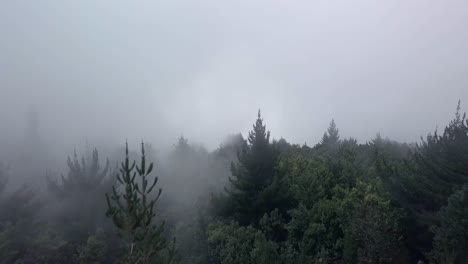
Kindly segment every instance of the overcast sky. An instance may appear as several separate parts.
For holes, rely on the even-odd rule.
[[[212,148],[218,146],[224,137],[231,133],[248,131],[255,120],[257,108],[261,108],[266,122],[275,138],[284,137],[290,142],[316,144],[333,117],[344,137],[354,137],[363,142],[378,133],[400,141],[415,141],[438,126],[445,126],[452,117],[459,98],[468,111],[468,1],[431,0],[361,1],[267,0],[151,1],[83,0],[75,1],[53,0],[9,1],[0,2],[0,116],[2,141],[23,135],[29,109],[37,109],[41,131],[48,142],[55,141],[59,144],[78,144],[85,141],[114,143],[143,138],[161,145],[174,143],[180,135]]]

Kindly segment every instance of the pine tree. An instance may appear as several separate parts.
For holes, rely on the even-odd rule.
[[[428,135],[425,141],[420,144],[414,154],[415,168],[415,173],[419,176],[424,176],[416,179],[411,189],[418,191],[418,196],[424,209],[431,212],[436,212],[442,206],[446,204],[448,196],[453,192],[453,190],[468,183],[468,121],[465,114],[461,114],[460,101],[456,109],[455,117],[444,130],[441,136],[436,130],[432,135]]]
[[[468,263],[468,185],[465,185],[462,189],[457,191],[449,197],[447,206],[443,207],[438,213],[439,221],[433,228],[434,235],[433,245],[433,249],[430,256],[434,261],[436,263],[457,264]]]
[[[67,158],[68,171],[67,175],[61,175],[59,180],[51,178],[47,179],[47,187],[51,200],[50,206],[55,209],[52,217],[64,232],[65,238],[70,241],[77,242],[85,242],[89,235],[93,233],[97,226],[105,229],[105,216],[101,213],[106,207],[105,201],[99,198],[102,194],[111,190],[112,184],[116,181],[110,175],[109,159],[102,168],[101,166],[98,152],[95,148],[89,157],[82,156],[80,160],[75,151],[72,157]]]
[[[454,119],[446,126],[442,134],[437,130],[426,137],[420,144],[416,145],[409,158],[401,164],[405,166],[394,166],[387,161],[387,165],[380,169],[387,177],[391,175],[393,184],[391,192],[396,201],[407,210],[409,215],[405,232],[406,242],[411,249],[419,259],[425,258],[424,254],[430,251],[433,247],[432,243],[433,235],[430,228],[440,220],[440,216],[436,213],[447,204],[448,198],[455,190],[459,190],[464,184],[468,184],[468,121],[463,113],[461,112],[460,101],[457,106]]]
[[[58,198],[64,199],[63,198],[68,195],[78,193],[80,194],[92,192],[93,190],[100,189],[106,185],[110,187],[112,180],[106,177],[110,171],[109,165],[109,161],[107,158],[105,165],[102,169],[99,160],[99,155],[97,149],[94,149],[91,156],[88,161],[83,155],[80,161],[76,152],[73,155],[73,159],[69,156],[67,160],[68,172],[67,176],[61,175],[60,181],[48,177],[48,190]]]
[[[180,138],[179,136],[178,142],[175,146],[175,152],[176,154],[180,154],[180,153],[184,154],[192,150],[187,138],[186,138],[182,136]]]
[[[339,135],[339,131],[333,118],[332,121],[331,121],[328,129],[327,130],[324,134],[321,140],[321,145],[334,146],[338,144],[340,140]]]
[[[130,163],[129,157],[128,144],[126,144],[126,154],[124,162],[121,163],[120,174],[117,175],[117,179],[122,188],[113,187],[112,195],[106,194],[106,198],[108,206],[107,216],[112,218],[114,225],[118,228],[120,236],[125,246],[122,259],[122,263],[129,264],[134,264],[139,263],[143,264],[154,263],[154,261],[164,261],[164,263],[175,263],[177,255],[175,247],[175,238],[173,246],[169,248],[163,233],[164,229],[164,222],[156,224],[156,217],[155,206],[162,192],[162,188],[158,190],[155,196],[151,197],[158,181],[158,177],[156,177],[150,182],[149,178],[153,168],[153,163],[150,163],[147,167],[144,146],[142,142],[140,166],[136,165],[136,162]],[[164,254],[163,250],[167,250],[167,254]]]
[[[256,122],[253,126],[253,130],[249,132],[248,143],[238,153],[238,163],[232,163],[231,168],[232,176],[229,180],[231,184],[231,188],[227,189],[228,194],[229,206],[231,206],[231,213],[242,224],[257,223],[262,216],[274,209],[268,203],[262,196],[262,191],[273,182],[277,156],[270,142],[270,132],[266,130],[261,114],[259,109]]]

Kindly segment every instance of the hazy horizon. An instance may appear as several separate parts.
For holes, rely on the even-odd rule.
[[[397,141],[414,142],[437,127],[443,128],[453,116],[458,99],[462,100],[462,110],[468,109],[468,53],[464,52],[468,44],[468,1],[401,1],[384,2],[364,1],[340,2],[318,1],[238,1],[234,2],[200,1],[86,1],[68,2],[67,1],[5,1],[0,10],[0,90],[0,121],[2,125],[2,142],[21,142],[27,126],[28,112],[35,108],[38,118],[38,128],[45,141],[57,144],[63,152],[88,142],[97,146],[123,143],[126,138],[134,142],[144,139],[158,148],[172,146],[182,134],[194,143],[204,145],[209,149],[216,148],[227,135],[240,132],[245,136],[254,121],[259,107],[273,138],[283,137],[293,143],[313,145],[318,142],[331,119],[335,120],[343,137],[353,137],[364,143],[378,133]]]

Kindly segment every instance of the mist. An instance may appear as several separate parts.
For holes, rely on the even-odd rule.
[[[165,195],[161,199],[163,216],[168,219],[170,232],[192,234],[181,222],[198,216],[200,207],[208,211],[211,199],[221,199],[229,185],[243,148],[254,144],[247,140],[259,110],[271,134],[271,145],[281,153],[275,166],[275,177],[297,165],[288,163],[296,151],[312,159],[330,154],[322,150],[331,120],[339,129],[340,144],[359,144],[358,162],[372,168],[369,148],[382,145],[396,163],[412,158],[408,153],[425,144],[426,136],[436,130],[441,132],[453,117],[459,100],[463,110],[468,102],[468,2],[462,1],[322,1],[241,0],[232,2],[211,0],[137,1],[105,0],[45,1],[3,1],[0,6],[0,173],[8,174],[11,192],[28,182],[47,202],[56,198],[49,198],[50,179],[58,181],[73,170],[67,162],[68,157],[92,162],[95,148],[99,154],[99,170],[103,169],[107,177],[113,177],[125,155],[125,141],[129,144],[132,159],[138,159],[141,141],[146,145],[149,162],[154,162]],[[52,204],[43,211],[38,219],[53,219],[69,203]],[[102,197],[100,192],[113,183],[108,182],[96,191],[96,197]],[[419,251],[411,257],[423,259]],[[188,245],[183,254],[191,255]],[[445,200],[451,192],[442,194]],[[436,203],[437,211],[443,204]]]
[[[140,1],[136,3],[123,1],[82,1],[70,3],[59,1],[10,1],[2,4],[0,33],[2,40],[0,47],[0,107],[3,138],[19,137],[25,130],[28,111],[33,107],[37,113],[41,132],[46,140],[62,147],[60,151],[68,150],[87,140],[95,144],[122,143],[126,138],[137,141],[144,139],[168,147],[182,135],[213,150],[230,132],[247,132],[257,109],[261,108],[275,138],[286,137],[297,143],[317,143],[332,117],[338,123],[343,134],[363,141],[379,132],[397,140],[411,142],[444,123],[453,113],[457,100],[468,101],[467,53],[468,35],[466,31],[468,5],[460,0],[442,4],[435,1],[395,1],[377,4],[372,1],[331,2],[238,1],[234,3],[175,1]]]

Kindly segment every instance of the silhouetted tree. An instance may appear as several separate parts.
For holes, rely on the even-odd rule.
[[[417,191],[420,198],[423,198],[419,201],[423,209],[432,212],[438,211],[440,207],[446,204],[448,196],[451,195],[454,189],[468,183],[468,121],[465,114],[461,114],[460,102],[459,101],[455,117],[444,130],[443,134],[439,135],[437,131],[430,135],[419,145],[415,154],[415,158],[416,168],[415,172],[418,177],[413,188]]]
[[[111,182],[111,178],[106,177],[109,173],[109,160],[106,160],[105,167],[101,169],[99,161],[99,157],[97,149],[94,149],[89,164],[85,157],[83,156],[80,161],[76,152],[74,152],[73,159],[68,156],[67,163],[69,170],[67,176],[61,175],[60,181],[54,179],[48,178],[48,190],[58,197],[62,198],[72,193],[77,193],[82,194],[91,192],[97,189],[101,189],[105,184],[107,188]]]
[[[322,137],[320,144],[323,145],[330,146],[334,146],[339,143],[340,140],[339,135],[339,131],[337,127],[336,126],[334,119],[331,120],[329,127]]]
[[[232,163],[231,168],[232,176],[230,179],[231,187],[226,189],[228,194],[228,203],[230,207],[230,213],[243,224],[256,223],[264,214],[269,212],[274,209],[270,207],[267,200],[262,196],[262,192],[273,182],[275,171],[277,156],[270,142],[270,132],[266,130],[261,114],[259,109],[256,122],[253,126],[253,130],[249,132],[248,143],[238,152],[238,163]]]
[[[156,261],[164,261],[164,263],[172,263],[176,261],[177,253],[175,249],[175,238],[173,247],[169,248],[163,233],[164,229],[164,221],[160,224],[155,223],[156,218],[155,205],[161,194],[162,189],[157,190],[157,195],[153,198],[150,197],[158,181],[158,176],[151,180],[149,177],[153,169],[153,163],[150,163],[147,167],[145,153],[144,145],[142,142],[140,166],[138,166],[134,160],[131,164],[129,159],[128,144],[126,144],[126,154],[124,162],[121,163],[120,174],[117,175],[117,179],[121,186],[121,189],[113,185],[111,196],[106,192],[106,198],[108,207],[107,216],[112,218],[114,225],[118,228],[120,236],[124,245],[124,253],[120,262],[127,264],[135,264],[140,263],[144,264],[153,263]],[[167,253],[162,251],[167,250]]]
[[[51,197],[50,209],[53,217],[64,232],[66,240],[85,242],[89,235],[95,232],[97,227],[105,227],[105,217],[102,213],[106,208],[105,202],[100,198],[106,191],[110,191],[112,184],[116,181],[108,175],[110,174],[109,160],[106,161],[104,168],[100,166],[98,151],[94,148],[91,157],[86,158],[83,156],[80,161],[75,151],[73,158],[68,157],[67,162],[68,168],[68,172],[67,176],[61,175],[60,180],[48,178],[47,187]]]

